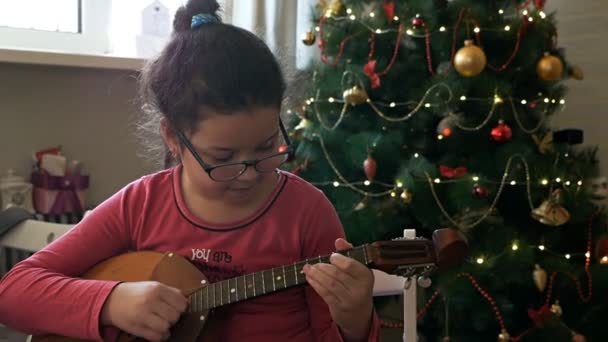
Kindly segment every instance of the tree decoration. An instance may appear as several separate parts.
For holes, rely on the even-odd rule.
[[[490,136],[492,141],[496,142],[501,143],[509,141],[512,137],[512,131],[511,127],[506,124],[505,124],[503,120],[500,120],[497,126],[491,130]]]
[[[558,226],[562,225],[566,223],[570,220],[570,215],[568,211],[559,204],[561,195],[561,189],[556,189],[547,200],[543,201],[539,207],[535,209],[531,212],[531,216],[538,221],[546,225],[553,226]]]
[[[559,303],[559,300],[556,300],[554,304],[551,305],[550,311],[558,317],[559,317],[563,314],[563,310]]]
[[[369,181],[373,181],[376,175],[377,168],[377,164],[375,160],[371,155],[372,154],[368,154],[368,158],[364,161],[363,166],[366,176]]]
[[[486,198],[489,196],[489,192],[487,188],[483,186],[476,184],[475,184],[472,191],[473,196],[480,198]]]
[[[608,236],[602,236],[597,242],[595,247],[595,253],[599,263],[604,265],[608,264]]]
[[[361,88],[357,86],[348,89],[344,91],[343,96],[345,102],[351,105],[357,105],[365,103],[369,99],[367,94],[364,89]]]
[[[383,4],[383,10],[386,17],[389,22],[393,21],[395,16],[395,6],[393,1],[388,1]]]
[[[533,273],[533,279],[536,286],[539,291],[542,292],[544,291],[547,285],[547,273],[540,265],[536,264]]]
[[[563,63],[559,58],[548,53],[545,53],[543,57],[538,61],[536,68],[537,74],[542,80],[549,81],[555,81],[561,78],[563,70]]]
[[[465,40],[464,47],[460,48],[454,56],[453,61],[454,67],[459,74],[465,77],[473,77],[479,75],[484,69],[487,63],[487,59],[483,50],[479,46],[474,45],[473,40]]]
[[[308,32],[303,33],[301,39],[303,43],[307,46],[311,46],[315,43],[316,39],[316,35],[315,33],[311,31],[306,31]]]
[[[419,29],[424,27],[425,26],[425,22],[424,21],[420,16],[418,13],[412,21],[412,24],[414,28]]]
[[[467,174],[467,168],[463,166],[452,168],[445,165],[440,165],[439,170],[440,174],[445,178],[457,178],[463,176]]]

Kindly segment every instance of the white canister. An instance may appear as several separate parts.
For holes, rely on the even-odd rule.
[[[9,169],[4,176],[0,177],[0,192],[1,196],[0,207],[3,210],[13,207],[19,207],[24,209],[31,213],[35,212],[33,206],[32,193],[33,185],[25,180],[22,176],[15,175],[14,170]]]

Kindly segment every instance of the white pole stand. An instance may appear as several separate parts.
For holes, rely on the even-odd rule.
[[[416,292],[417,284],[416,279],[409,278],[405,280],[404,284],[403,293],[404,317],[404,325],[403,342],[417,342],[417,299]],[[404,229],[403,235],[405,239],[416,239],[416,229]]]

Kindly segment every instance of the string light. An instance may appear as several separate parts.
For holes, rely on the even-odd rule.
[[[356,17],[353,13],[351,16],[350,14],[350,18],[349,16],[350,20],[354,20],[352,21],[356,20]]]
[[[528,17],[528,21],[531,22],[535,21],[534,20],[533,17]]]
[[[608,263],[608,256],[604,256],[603,258],[602,256],[601,263],[604,264]]]
[[[546,13],[544,11],[540,11],[539,14],[539,16],[543,19],[547,18],[546,17]]]
[[[578,181],[577,184],[578,186],[582,186],[583,182],[582,181]]]
[[[403,183],[401,182],[397,182],[397,186],[398,188],[402,188],[403,187]]]
[[[522,14],[525,16],[529,15],[528,14],[528,11],[527,10],[523,10]]]
[[[395,21],[399,21],[399,17],[398,16],[394,16],[393,19]]]
[[[521,99],[521,104],[523,105],[527,104],[527,102],[524,98],[522,101]]]
[[[346,11],[347,14],[352,14],[352,12],[353,12],[351,8],[348,8]]]
[[[558,102],[563,105],[565,104],[565,100],[563,99],[562,99]]]
[[[542,179],[544,180],[541,180],[541,184],[544,185],[546,185],[550,182],[546,179]]]
[[[472,179],[474,182],[478,182],[479,181],[479,177],[477,176],[473,176]]]
[[[464,95],[463,94],[460,98],[461,101],[466,101],[467,99],[468,98]]]
[[[419,158],[420,155],[417,153],[415,153],[414,156],[414,158]]]
[[[569,260],[571,257],[571,255],[570,254],[566,254],[565,257],[565,258]]]
[[[441,26],[439,30],[441,32],[445,32],[446,31],[446,27],[445,26]]]
[[[333,184],[334,187],[339,187],[340,183],[338,181],[334,181]]]
[[[500,14],[504,14],[504,10],[503,9],[499,9],[498,13]]]
[[[515,242],[514,242],[512,246],[512,250],[515,251],[517,251],[519,248],[518,244]]]
[[[412,35],[414,34],[412,30],[411,29],[407,29],[406,32],[406,34],[411,36]]]
[[[375,13],[374,12],[370,12],[369,16],[373,18],[375,17]]]
[[[506,25],[504,28],[505,31],[510,31],[510,29],[511,29],[509,25]]]
[[[439,184],[441,183],[441,180],[438,178],[437,177],[434,181],[434,183]]]
[[[366,180],[365,182],[364,180],[364,185],[367,186],[368,186],[372,183],[368,180]]]
[[[539,245],[538,248],[539,250],[544,251],[545,250],[545,246],[543,245]]]
[[[510,183],[510,185],[514,186],[518,183],[514,180],[512,180]]]
[[[475,27],[474,30],[475,33],[478,33],[482,30],[478,27]]]
[[[382,33],[382,30],[379,28],[377,28],[375,32],[378,34]]]
[[[477,264],[481,264],[480,265],[484,263],[485,259],[484,261],[484,258],[480,257],[476,259]]]

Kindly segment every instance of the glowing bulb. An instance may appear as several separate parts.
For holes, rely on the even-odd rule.
[[[395,21],[399,21],[399,17],[398,16],[394,16],[393,19]]]
[[[475,33],[479,33],[480,32],[480,28],[479,27],[475,27],[474,30]]]
[[[561,181],[561,177],[560,179],[559,177],[555,179],[555,182],[560,183]]]
[[[403,183],[401,182],[397,182],[397,186],[398,188],[402,188],[403,187]]]
[[[436,178],[434,181],[434,183],[438,184],[442,182],[441,181],[439,178]]]
[[[545,98],[544,101],[545,103],[549,103],[550,101],[550,99],[549,98]]]
[[[395,102],[391,102],[389,106],[392,108],[393,108],[397,105],[396,104]]]
[[[528,17],[528,21],[531,22],[533,22],[534,18],[533,20],[533,17]]]
[[[566,254],[565,257],[566,259],[570,259],[571,257],[571,255],[570,254]]]
[[[540,10],[539,15],[542,19],[545,19],[546,17],[546,13],[542,11],[541,12]]]
[[[539,250],[544,251],[545,250],[545,246],[544,245],[540,245],[538,246]]]
[[[482,257],[478,257],[480,258],[477,258],[476,262],[481,265],[482,264],[484,263],[484,259]]]
[[[511,29],[509,25],[506,25],[504,28],[505,31],[510,31],[510,29]]]
[[[431,106],[431,104],[430,103],[426,103],[425,106],[426,108],[430,108]]]
[[[413,35],[413,31],[411,29],[407,29],[409,30],[406,30],[406,34],[409,35]]]
[[[353,14],[352,14],[349,16],[350,20],[355,20],[356,18],[357,17]]]
[[[565,104],[565,100],[563,99],[562,99],[558,102],[563,105]]]
[[[590,258],[590,252],[586,252],[585,255],[586,258]]]
[[[527,10],[523,10],[522,14],[524,15],[528,15],[528,11]]]
[[[479,181],[479,177],[478,176],[474,176],[473,175],[472,180],[476,182]]]
[[[603,258],[602,256],[600,263],[603,264],[608,264],[608,256],[604,256]]]
[[[444,138],[445,137],[441,134],[440,133],[437,137],[438,140],[443,140]]]
[[[517,243],[513,243],[512,248],[513,251],[517,251],[519,248],[518,244]]]
[[[556,101],[557,100],[553,99],[552,98],[551,103],[556,103]]]
[[[368,186],[372,183],[368,180],[366,180],[365,182],[364,180],[364,185],[367,186]]]
[[[334,103],[335,101],[336,100],[332,97],[329,97],[328,100],[330,103]]]
[[[320,27],[318,26],[316,26],[315,29],[316,32],[319,32],[320,31]]]
[[[346,14],[352,14],[352,9],[350,8],[348,8],[346,12],[348,13]]]
[[[369,16],[373,18],[374,16],[375,18],[375,13],[374,12],[370,12]]]
[[[378,34],[382,33],[382,31],[380,28],[376,29],[375,33],[376,32]]]
[[[494,102],[495,104],[499,104],[503,103],[503,99],[497,95],[495,95],[494,98]]]
[[[571,184],[571,182],[570,181],[566,181],[564,184],[567,186],[570,186]]]
[[[415,153],[414,156],[415,158],[419,158],[419,154],[417,153]]]
[[[314,102],[315,100],[314,96],[313,98],[312,96],[309,100],[311,101],[309,102]]]
[[[467,99],[466,96],[462,95],[460,98],[461,101],[465,101]]]
[[[547,179],[543,179],[541,182],[542,185],[547,185],[548,184],[548,180]]]
[[[396,192],[391,192],[390,196],[391,194],[391,197],[395,198],[397,196]]]
[[[582,181],[578,181],[577,184],[578,186],[582,186],[583,182]]]
[[[441,31],[439,32],[445,32],[446,31],[446,27],[445,26],[441,26],[439,30]]]
[[[504,14],[504,10],[503,9],[499,9],[498,13],[500,14]]]
[[[334,187],[339,187],[340,183],[338,181],[334,181],[333,184]]]
[[[514,180],[512,180],[510,183],[510,185],[514,186],[518,183]]]

